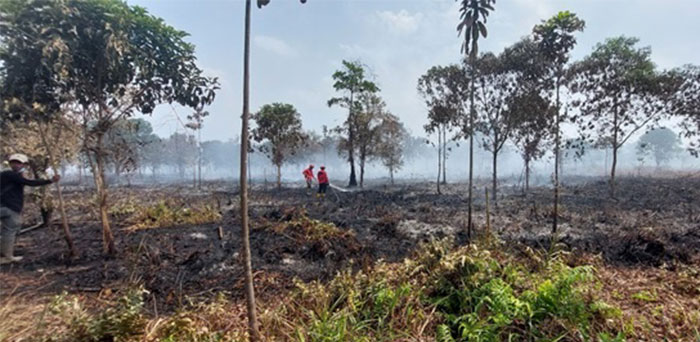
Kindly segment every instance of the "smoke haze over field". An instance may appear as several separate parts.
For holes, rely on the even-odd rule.
[[[287,102],[295,105],[301,114],[305,128],[319,131],[322,125],[332,127],[341,123],[346,113],[340,108],[327,108],[326,101],[333,96],[331,73],[340,67],[342,59],[360,59],[369,66],[381,88],[389,110],[398,115],[414,135],[423,135],[422,127],[426,122],[426,107],[416,92],[416,80],[431,66],[458,62],[460,41],[456,35],[455,28],[458,17],[457,4],[452,0],[416,1],[397,0],[351,1],[316,0],[299,7],[298,1],[278,1],[262,10],[254,9],[252,25],[251,109],[255,111],[264,104],[274,102]],[[489,38],[482,41],[480,50],[498,52],[530,32],[534,25],[561,10],[571,10],[587,22],[586,30],[578,36],[578,44],[572,53],[572,60],[578,60],[590,53],[594,45],[609,37],[621,35],[640,37],[640,46],[650,45],[653,51],[652,58],[661,68],[671,68],[690,63],[700,65],[700,41],[694,36],[700,29],[696,16],[700,11],[700,2],[693,0],[668,2],[647,0],[593,1],[528,0],[510,0],[497,3],[497,9],[489,18]],[[222,88],[210,109],[211,115],[204,123],[203,135],[205,140],[216,139],[225,141],[236,137],[240,133],[243,8],[244,1],[168,1],[136,0],[129,3],[146,7],[153,14],[163,18],[170,24],[191,34],[189,40],[196,45],[199,62],[209,74],[220,77]],[[158,135],[168,136],[180,127],[171,107],[160,106],[151,120]],[[175,108],[181,119],[188,114],[184,109]],[[654,26],[641,18],[654,18]]]

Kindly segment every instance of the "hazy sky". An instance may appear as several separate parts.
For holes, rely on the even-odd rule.
[[[455,0],[310,0],[303,6],[296,0],[272,0],[270,5],[261,10],[253,7],[251,57],[251,111],[256,111],[261,105],[272,102],[292,103],[302,115],[305,129],[320,130],[322,125],[337,126],[346,114],[342,108],[327,108],[326,101],[334,95],[331,74],[340,67],[343,59],[360,60],[370,67],[390,111],[400,116],[413,134],[423,135],[422,127],[426,122],[426,108],[416,89],[417,78],[432,66],[459,62],[460,41],[455,29],[459,13]],[[534,25],[562,10],[573,11],[586,21],[586,31],[578,35],[579,43],[573,53],[573,59],[579,59],[589,53],[595,44],[607,38],[622,35],[641,38],[640,46],[652,46],[653,60],[663,69],[690,63],[700,65],[700,0],[497,0],[495,12],[488,19],[489,37],[481,42],[481,50],[498,52],[529,33]],[[204,124],[203,138],[224,140],[235,137],[240,133],[244,0],[129,0],[130,4],[142,6],[171,25],[192,34],[188,40],[195,44],[200,66],[210,75],[219,77],[222,86]],[[182,129],[174,113],[184,120],[189,110],[165,105],[158,108],[151,120],[158,134],[165,136]]]

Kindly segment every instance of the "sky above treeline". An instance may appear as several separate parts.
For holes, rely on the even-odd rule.
[[[417,79],[432,66],[460,62],[460,40],[457,36],[458,4],[453,0],[308,0],[304,6],[296,0],[273,0],[263,10],[253,7],[251,53],[251,111],[255,112],[265,103],[282,102],[293,104],[302,115],[304,128],[320,131],[323,125],[330,127],[339,126],[347,112],[340,107],[328,108],[326,100],[337,95],[332,88],[332,73],[341,67],[341,60],[359,60],[366,64],[378,85],[389,110],[400,117],[412,134],[422,136],[427,110],[423,100],[416,91]],[[578,36],[578,44],[572,54],[574,61],[590,53],[595,45],[607,38],[623,35],[641,38],[639,46],[652,46],[652,60],[661,68],[671,68],[687,64],[700,64],[700,0],[498,0],[487,24],[489,32],[488,38],[481,40],[480,51],[498,52],[531,32],[533,26],[562,10],[570,10],[586,21],[586,30]],[[208,109],[210,115],[204,122],[202,138],[224,140],[236,138],[240,133],[244,12],[244,0],[128,0],[129,4],[142,6],[171,25],[190,34],[189,41],[195,44],[200,67],[209,75],[219,77],[221,88],[214,103]],[[162,105],[150,119],[157,134],[164,136],[184,130],[181,123],[191,111],[185,108]]]

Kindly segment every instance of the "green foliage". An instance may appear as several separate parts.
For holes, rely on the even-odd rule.
[[[429,284],[426,289],[428,297],[443,315],[446,324],[439,327],[436,334],[446,341],[445,334],[448,329],[453,339],[464,341],[495,341],[521,339],[535,340],[553,338],[560,335],[577,331],[586,337],[595,329],[593,323],[599,311],[613,311],[614,309],[601,304],[591,305],[585,295],[586,285],[593,280],[593,270],[589,267],[569,267],[557,260],[552,261],[540,272],[531,272],[509,260],[472,246],[461,248],[453,252],[446,252],[444,245],[434,243],[424,246],[423,257],[418,259],[417,271],[426,275]],[[558,329],[548,322],[558,321]]]
[[[146,206],[141,206],[135,210],[127,204],[116,208],[114,213],[134,213],[126,221],[131,224],[128,229],[133,230],[164,227],[169,227],[188,224],[193,225],[217,222],[221,217],[217,209],[209,205],[204,205],[197,207],[190,207],[170,201],[162,200],[155,204]]]
[[[303,342],[428,340],[445,341],[625,341],[625,336],[613,322],[621,318],[620,309],[594,298],[591,285],[595,283],[594,269],[590,267],[570,267],[557,258],[534,266],[525,266],[521,261],[493,246],[489,250],[472,245],[456,248],[449,239],[423,244],[413,258],[400,263],[381,263],[356,271],[349,269],[340,272],[329,281],[295,282],[296,288],[286,295],[284,301],[266,304],[259,320],[268,341],[305,341]],[[245,339],[245,324],[236,319],[235,305],[222,295],[212,302],[181,307],[174,314],[161,317],[146,327],[143,315],[143,289],[129,292],[98,315],[86,309],[78,298],[59,297],[51,307],[54,314],[60,318],[65,330],[43,341],[158,341],[227,342]]]
[[[176,102],[192,107],[213,101],[217,80],[204,77],[195,63],[194,46],[183,39],[188,35],[164,23],[162,19],[152,16],[143,8],[129,5],[118,0],[82,1],[76,0],[54,1],[13,1],[3,2],[0,13],[5,23],[2,27],[3,43],[0,56],[8,71],[3,86],[9,96],[30,104],[34,102],[48,106],[49,114],[70,96],[85,108],[101,104],[98,116],[103,117],[106,108],[129,115],[135,110],[144,113],[151,113],[157,104],[164,102]],[[44,87],[37,92],[36,83]],[[41,93],[43,98],[35,97]]]
[[[138,335],[144,329],[146,322],[142,312],[144,304],[143,295],[147,292],[142,288],[129,290],[113,304],[96,315],[92,315],[81,303],[77,297],[70,297],[65,293],[56,297],[50,306],[50,313],[59,319],[68,329],[63,336],[50,336],[47,341],[83,341],[87,342],[116,341],[129,341],[130,337]]]
[[[353,273],[349,271],[341,272],[327,286],[319,283],[304,284],[298,283],[298,291],[294,298],[294,303],[303,303],[304,307],[298,315],[299,320],[295,338],[298,341],[393,341],[400,337],[411,336],[411,331],[418,331],[417,327],[431,321],[431,316],[420,300],[420,290],[403,274],[398,273],[387,265],[380,264],[373,271]]]
[[[611,335],[607,333],[600,333],[598,337],[598,341],[601,342],[624,342],[627,340],[626,339],[622,333],[619,333],[615,335]]]
[[[158,342],[177,342],[181,341],[194,342],[221,342],[238,341],[242,340],[241,332],[230,328],[226,320],[231,314],[230,309],[227,304],[227,300],[224,296],[220,294],[210,303],[195,305],[186,310],[183,308],[167,319],[154,334],[158,336]]]
[[[655,293],[644,290],[636,293],[632,295],[632,299],[633,299],[644,302],[654,302],[658,300],[658,295]]]
[[[487,33],[486,22],[490,11],[494,11],[493,4],[497,1],[493,0],[458,0],[460,3],[460,21],[457,27],[457,31],[464,36],[464,42],[462,46],[462,52],[469,55],[473,60],[478,54],[478,41],[479,37],[487,38]]]
[[[302,147],[307,139],[306,135],[302,130],[301,116],[292,104],[276,103],[264,105],[253,117],[256,123],[257,127],[252,131],[253,137],[257,142],[267,142],[258,147],[262,152],[266,153],[271,162],[279,168],[289,156],[295,154],[298,149]]]
[[[105,138],[105,150],[108,151],[107,158],[109,163],[111,163],[118,172],[132,171],[141,166],[143,160],[145,156],[148,146],[159,141],[158,136],[153,133],[152,125],[144,119],[140,118],[136,119],[122,119],[115,122],[112,128],[107,134]]]
[[[569,11],[562,11],[533,28],[533,34],[542,54],[552,65],[553,69],[561,69],[568,61],[570,52],[576,44],[576,39],[572,33],[583,31],[585,27],[585,22],[577,17],[577,15]]]
[[[331,222],[325,222],[309,218],[305,210],[293,210],[285,214],[288,219],[268,227],[278,233],[288,234],[301,242],[327,242],[335,240],[354,239],[354,232],[350,230],[344,230],[339,228]]]
[[[328,106],[331,107],[335,105],[339,105],[349,109],[351,113],[360,106],[359,99],[356,95],[364,93],[376,93],[380,91],[379,87],[373,82],[366,79],[365,73],[365,69],[361,62],[357,61],[354,62],[342,60],[343,69],[335,72],[332,76],[334,83],[333,87],[337,91],[346,93],[343,97],[331,98],[328,102]]]

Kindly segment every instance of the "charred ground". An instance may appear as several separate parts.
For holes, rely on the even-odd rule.
[[[242,272],[237,259],[240,244],[235,191],[227,191],[227,184],[207,184],[207,191],[175,186],[126,187],[111,189],[115,197],[112,214],[118,227],[116,234],[121,252],[115,257],[106,258],[101,255],[101,239],[98,223],[91,212],[88,193],[75,188],[67,194],[73,231],[81,254],[71,261],[65,258],[65,246],[58,227],[37,229],[19,236],[18,251],[27,262],[4,267],[0,274],[3,293],[23,293],[96,292],[119,289],[128,283],[141,282],[153,295],[159,305],[170,306],[185,296],[197,296],[227,290],[237,297],[242,286]],[[399,261],[409,256],[420,241],[451,236],[459,243],[466,242],[465,186],[449,185],[445,193],[438,195],[429,183],[411,183],[392,187],[378,186],[350,192],[333,191],[323,201],[301,188],[268,189],[260,187],[251,192],[253,267],[265,275],[260,292],[290,287],[293,277],[304,280],[327,279],[346,267],[367,267],[378,260]],[[620,197],[609,200],[605,181],[591,180],[564,188],[561,230],[556,234],[556,248],[580,254],[601,254],[607,264],[627,267],[646,266],[674,269],[679,264],[697,265],[700,261],[700,178],[626,178],[619,181]],[[545,188],[534,188],[527,195],[516,189],[504,189],[496,207],[490,202],[491,229],[515,251],[527,247],[545,250],[552,249],[550,191]],[[175,219],[172,227],[161,217],[163,208],[191,217],[206,214],[201,224],[184,224]],[[475,235],[486,234],[484,194],[477,199]],[[154,227],[140,226],[138,221],[152,221]]]

